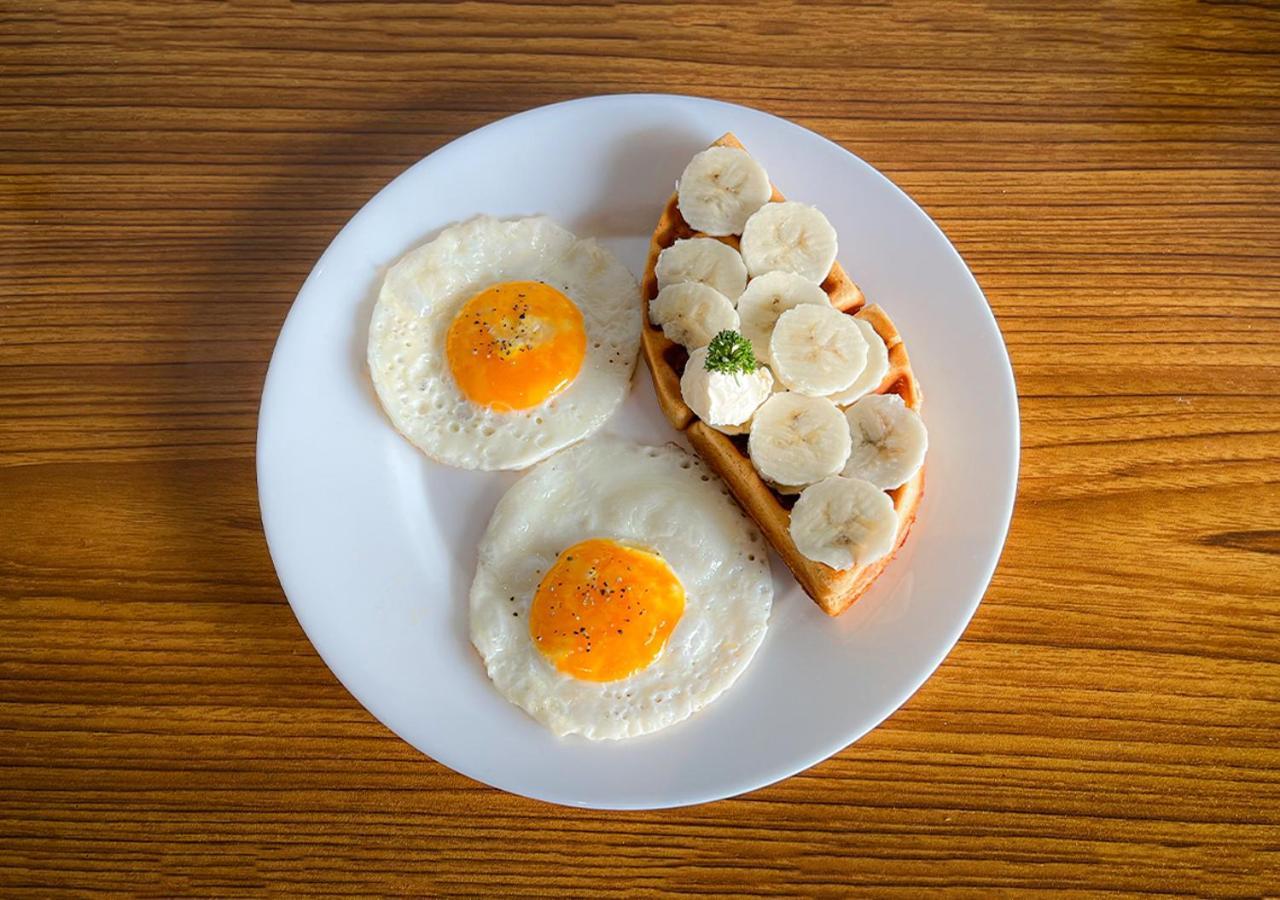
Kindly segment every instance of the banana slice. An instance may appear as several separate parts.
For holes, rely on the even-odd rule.
[[[736,300],[745,288],[747,279],[746,268],[738,251],[731,246],[712,238],[692,238],[679,240],[659,254],[655,267],[655,272],[659,289],[681,282],[698,282],[714,288],[732,301]]]
[[[792,201],[765,204],[748,219],[742,231],[740,249],[750,275],[756,276],[775,270],[794,272],[817,284],[823,282],[834,264],[837,253],[837,237],[835,229],[817,208]]]
[[[769,481],[765,482],[777,493],[785,495],[799,495],[807,486],[805,485],[787,485]]]
[[[712,147],[695,155],[680,176],[677,188],[677,201],[682,217],[695,229],[709,235],[720,236],[741,233],[748,218],[770,199],[772,190],[768,177],[762,166],[743,150],[726,147]]]
[[[680,382],[683,399],[700,419],[717,429],[737,428],[749,421],[756,410],[772,393],[774,380],[768,368],[760,367],[751,372],[733,372],[710,371],[705,367],[709,348],[701,347],[691,352]]]
[[[861,373],[848,388],[830,395],[830,399],[838,406],[844,407],[877,388],[889,372],[888,348],[871,323],[861,318],[852,317],[867,344],[868,349],[865,366]]]
[[[898,530],[898,517],[891,499],[884,491],[865,480],[835,476],[808,487],[801,493],[791,512],[790,534],[797,548],[804,556],[838,570],[864,565],[879,559],[892,551]]]
[[[786,311],[778,318],[770,342],[770,356],[773,369],[779,380],[791,390],[813,396],[826,396],[846,389],[860,376],[866,365],[868,350],[867,341],[853,318],[828,305],[804,304]]]
[[[737,304],[741,323],[742,334],[750,340],[758,360],[770,364],[769,343],[778,317],[784,312],[802,304],[809,304],[830,307],[829,298],[818,284],[793,273],[780,271],[773,271],[753,278],[738,298]]]
[[[752,464],[766,481],[781,485],[804,486],[836,474],[843,468],[851,448],[851,439],[847,420],[828,399],[783,391],[770,396],[754,414],[748,441],[748,451]]]
[[[916,411],[906,406],[901,397],[894,394],[864,396],[845,411],[851,434],[852,447],[850,456],[842,474],[846,476],[863,479],[882,489],[891,489],[901,486],[922,467],[928,446],[927,432],[922,419]]]
[[[712,425],[711,427],[718,431],[727,435],[734,436],[748,434],[751,427],[752,421],[750,418],[745,422],[738,425]]]
[[[649,305],[650,319],[654,325],[661,327],[668,339],[693,349],[707,345],[716,334],[724,330],[738,330],[739,317],[731,301],[720,292],[704,284],[693,282],[684,282],[664,287]]]

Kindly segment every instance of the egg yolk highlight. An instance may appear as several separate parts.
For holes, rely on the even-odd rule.
[[[536,406],[566,388],[579,373],[586,351],[586,335],[581,311],[567,296],[545,283],[534,281],[514,281],[491,285],[468,300],[451,323],[446,340],[447,359],[452,373],[463,394],[473,403],[499,411],[525,410]]]
[[[529,628],[533,643],[560,672],[580,679],[599,682],[622,679],[648,666],[661,652],[685,608],[685,591],[677,576],[659,555],[603,539],[590,539],[564,550],[540,583],[531,606]]]

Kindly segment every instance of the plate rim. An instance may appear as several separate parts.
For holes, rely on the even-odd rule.
[[[620,92],[572,98],[531,108],[490,121],[451,140],[404,168],[360,206],[331,238],[298,289],[276,337],[260,397],[255,438],[255,478],[264,537],[277,579],[296,620],[324,665],[363,709],[394,735],[431,760],[471,780],[494,789],[548,803],[570,807],[609,810],[638,810],[679,808],[731,798],[772,785],[815,766],[857,742],[892,716],[932,677],[968,627],[986,594],[1005,550],[1017,498],[1021,464],[1021,414],[1016,381],[1006,343],[989,301],[963,257],[928,212],[900,187],[871,164],[824,135],[781,116],[741,104],[687,94],[651,92]],[[274,514],[268,509],[263,484],[267,477],[263,448],[268,408],[279,385],[277,362],[288,335],[298,327],[300,299],[323,273],[328,256],[357,219],[383,201],[412,172],[432,161],[461,151],[489,133],[525,120],[552,115],[565,107],[638,103],[674,103],[715,106],[722,110],[761,116],[786,128],[801,129],[866,170],[915,210],[958,264],[969,287],[983,299],[983,324],[994,331],[1002,356],[996,360],[1011,415],[1008,452],[1011,464],[999,504],[1000,535],[982,568],[982,585],[934,653],[925,655],[919,676],[908,679],[909,685],[884,704],[878,705],[869,725],[852,729],[845,737],[824,743],[802,759],[759,777],[743,777],[730,786],[654,802],[626,802],[578,801],[566,796],[550,796],[496,784],[464,770],[402,736],[399,731],[370,707],[331,663],[308,627],[307,616],[292,597],[272,539]]]

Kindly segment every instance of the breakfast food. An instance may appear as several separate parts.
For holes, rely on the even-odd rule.
[[[496,688],[557,735],[576,733],[592,739],[619,739],[649,733],[686,719],[730,687],[750,662],[766,632],[772,601],[772,583],[763,539],[701,461],[675,446],[645,447],[608,437],[594,437],[545,461],[521,478],[499,501],[480,545],[478,565],[470,596],[470,635]]]
[[[867,564],[883,557],[892,550],[898,525],[893,503],[887,494],[865,480],[835,476],[804,489],[791,511],[790,533],[798,548],[807,557],[839,570]]]
[[[830,307],[828,296],[821,286],[794,273],[775,271],[753,278],[738,299],[737,305],[742,334],[751,341],[756,358],[765,364],[771,364],[770,348],[773,331],[779,317],[785,312],[801,304],[809,304]]]
[[[810,396],[823,397],[847,389],[866,367],[867,343],[855,321],[832,307],[805,304],[784,312],[778,319],[770,338],[770,358],[778,380],[790,390]]]
[[[713,288],[732,301],[741,295],[747,283],[746,268],[741,256],[733,247],[713,238],[693,238],[678,241],[660,253],[655,265],[655,273],[659,290],[669,285],[691,282],[701,283]]]
[[[850,456],[842,474],[862,479],[882,489],[892,489],[901,486],[922,467],[927,450],[927,432],[918,411],[906,406],[901,397],[893,394],[865,396],[846,409],[852,440]]]
[[[741,234],[748,218],[770,198],[772,191],[765,169],[741,148],[721,145],[711,147],[695,155],[680,176],[678,189],[680,208],[691,227],[707,235]]]
[[[681,395],[701,420],[717,428],[735,429],[746,424],[774,390],[774,378],[766,367],[758,367],[751,371],[742,371],[735,361],[736,355],[742,352],[743,337],[734,331],[721,331],[707,346],[693,350],[681,379]]]
[[[790,272],[820,284],[831,270],[837,256],[837,235],[827,218],[815,207],[790,201],[765,204],[747,220],[741,233],[740,249],[749,274],[754,277],[775,271]]]
[[[820,608],[832,616],[844,611],[869,587],[907,536],[923,492],[923,463],[928,441],[920,411],[921,394],[900,336],[883,309],[869,304],[836,259],[838,244],[835,227],[816,207],[788,200],[774,187],[761,191],[754,169],[741,160],[746,151],[732,135],[726,135],[690,163],[654,230],[642,292],[646,314],[641,345],[663,413],[722,478]],[[663,291],[674,297],[682,272],[702,287],[708,276],[667,263],[660,285],[655,268],[669,248],[709,239],[738,252],[750,279],[738,297],[724,295],[738,321],[735,328],[724,304],[705,302],[706,311],[685,314],[701,326],[665,329],[676,303],[657,303]],[[715,251],[716,269],[735,268],[724,251]],[[735,352],[716,354],[710,340],[720,341]]]
[[[476,469],[514,469],[526,467],[596,431],[627,396],[640,337],[641,320],[634,277],[612,254],[591,240],[582,240],[545,217],[504,221],[482,216],[446,228],[433,240],[407,253],[386,274],[369,326],[368,362],[377,395],[394,426],[429,457],[451,465]]]
[[[851,439],[848,422],[836,406],[826,399],[788,391],[774,394],[765,402],[754,416],[748,439],[748,452],[755,470],[782,493],[798,493],[804,487],[840,472],[849,458]]]
[[[855,316],[853,320],[858,327],[866,344],[867,352],[865,365],[862,371],[847,388],[831,394],[829,398],[840,407],[850,404],[879,387],[883,382],[890,368],[888,346],[868,319]]]
[[[671,284],[661,289],[649,305],[649,315],[651,323],[661,328],[668,339],[690,348],[707,345],[713,336],[723,330],[737,328],[739,323],[738,315],[731,300],[714,288],[698,282]]]

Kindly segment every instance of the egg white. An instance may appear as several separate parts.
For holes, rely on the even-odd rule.
[[[524,476],[500,499],[480,545],[477,571],[470,593],[470,634],[498,691],[558,735],[576,733],[595,740],[633,737],[665,728],[692,715],[730,687],[751,661],[766,632],[774,592],[763,538],[702,461],[673,445],[649,448],[610,437],[596,437],[554,456]],[[539,652],[529,633],[529,607],[542,578],[563,550],[588,538],[607,538],[658,552],[678,576],[686,592],[685,609],[662,652],[650,665],[625,679],[594,683],[561,673]]]
[[[626,398],[637,357],[641,326],[639,287],[634,277],[615,256],[592,240],[582,240],[544,216],[506,221],[483,216],[447,227],[434,240],[409,252],[387,272],[369,327],[368,362],[377,395],[395,427],[429,457],[453,466],[486,470],[524,468],[596,431]],[[578,375],[568,387],[536,408],[499,413],[469,401],[458,387],[449,367],[445,346],[447,332],[459,309],[478,292],[499,282],[539,280],[563,292],[583,313],[587,351]]]

